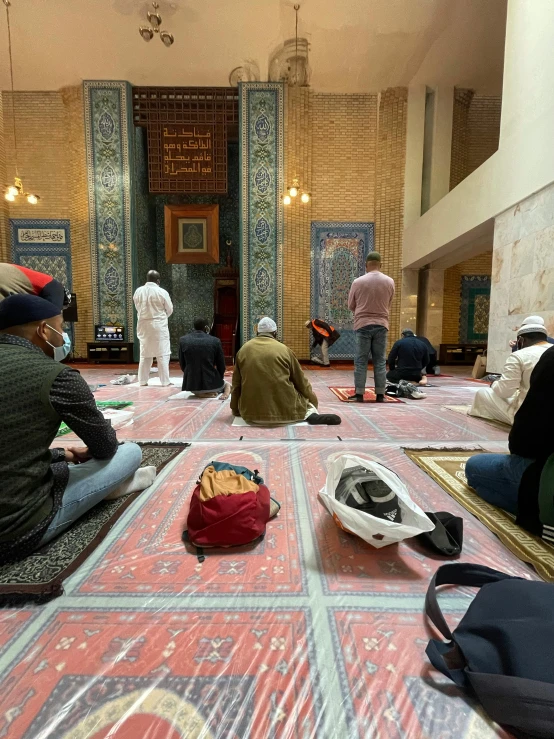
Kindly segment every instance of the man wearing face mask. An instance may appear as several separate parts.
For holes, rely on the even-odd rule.
[[[21,559],[68,528],[81,516],[134,474],[141,464],[141,448],[132,443],[118,445],[115,432],[96,407],[93,395],[78,371],[59,363],[70,351],[69,339],[63,330],[61,308],[42,298],[32,295],[13,295],[0,302],[0,406],[3,410],[0,434],[0,564]],[[83,441],[86,447],[70,447],[66,449],[49,449],[63,420]]]
[[[199,318],[194,321],[194,331],[180,338],[179,345],[179,360],[183,375],[182,390],[191,392],[198,397],[216,397],[221,393],[221,400],[225,400],[230,396],[231,386],[224,380],[225,366],[225,359],[222,345],[220,339],[209,334],[209,326],[206,320]]]

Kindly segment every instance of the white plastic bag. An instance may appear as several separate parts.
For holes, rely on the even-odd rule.
[[[434,525],[421,509],[412,501],[406,487],[397,475],[379,463],[345,453],[330,463],[325,486],[320,492],[320,498],[333,517],[337,525],[345,531],[358,536],[376,548],[380,548],[434,529]],[[352,508],[336,500],[335,492],[344,469],[358,466],[363,467],[385,482],[398,497],[402,515],[402,523],[395,523]]]

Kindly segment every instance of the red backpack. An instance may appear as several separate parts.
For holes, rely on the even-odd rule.
[[[187,522],[187,528],[183,533],[183,540],[196,546],[199,560],[204,561],[202,549],[206,547],[228,547],[249,544],[264,536],[267,521],[279,512],[280,505],[270,497],[270,491],[264,484],[257,470],[253,472],[246,468],[218,462],[211,462],[204,470],[196,487],[193,492]]]

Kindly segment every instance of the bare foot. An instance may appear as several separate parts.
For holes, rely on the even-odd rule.
[[[220,398],[221,401],[225,401],[229,398],[231,391],[231,385],[227,382],[225,382],[225,384],[223,392]]]
[[[418,384],[421,386],[423,386],[427,385],[428,381],[428,379],[426,375],[424,375]]]

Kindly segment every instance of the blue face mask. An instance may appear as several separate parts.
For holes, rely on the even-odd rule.
[[[63,344],[60,346],[55,346],[49,342],[46,342],[53,348],[54,354],[54,361],[60,362],[67,357],[71,350],[71,341],[69,335],[65,332],[61,333],[52,327],[50,325],[46,324],[48,327],[63,338]]]

